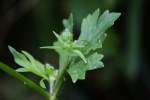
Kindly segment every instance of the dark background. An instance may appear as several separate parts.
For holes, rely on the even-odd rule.
[[[54,40],[56,39],[52,33],[53,30],[60,33],[63,28],[62,23],[62,19],[68,17],[69,13],[73,12],[75,25],[74,28],[74,33],[77,38],[80,32],[80,25],[83,18],[96,9],[100,8],[102,12],[108,9],[115,12],[121,12],[122,14],[113,27],[107,31],[108,36],[104,43],[103,48],[101,51],[105,56],[103,60],[105,65],[104,69],[100,69],[88,72],[84,81],[79,81],[75,84],[72,83],[70,77],[68,76],[65,83],[62,88],[60,96],[61,100],[150,100],[150,80],[149,45],[149,17],[149,0],[0,0],[0,61],[1,61],[13,67],[14,69],[18,67],[14,62],[12,56],[8,50],[8,45],[12,46],[18,50],[25,50],[29,52],[38,59],[43,62],[49,62],[57,66],[58,60],[58,56],[55,52],[47,50],[40,50],[39,48],[40,46],[51,45]],[[17,80],[5,73],[0,70],[0,100],[44,100],[44,98],[34,91],[24,85]],[[38,78],[31,74],[23,74],[26,76],[36,81]]]

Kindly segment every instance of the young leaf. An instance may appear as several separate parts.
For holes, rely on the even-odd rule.
[[[52,85],[53,85],[55,81],[58,74],[58,70],[54,69],[54,67],[49,64],[44,65],[46,66],[46,70],[49,80],[48,82]]]
[[[64,42],[61,37],[62,36],[59,36],[54,30],[53,32],[54,34],[58,40],[61,44],[64,44]]]
[[[40,81],[40,85],[42,88],[46,88],[44,81],[44,79],[41,79]]]
[[[67,28],[72,34],[73,30],[73,15],[71,13],[68,19],[65,19],[63,20],[63,24],[66,30]]]
[[[50,76],[54,73],[54,67],[49,64],[45,64],[46,68],[46,71],[49,77]]]
[[[27,69],[23,68],[19,68],[15,70],[18,72],[29,72]]]

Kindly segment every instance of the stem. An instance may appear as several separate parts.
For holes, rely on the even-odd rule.
[[[127,19],[128,21],[127,25],[128,41],[128,54],[127,69],[127,75],[130,80],[133,81],[136,79],[139,64],[140,60],[140,41],[141,41],[140,39],[141,35],[140,37],[141,27],[141,8],[142,0],[131,0],[129,9],[129,16],[128,14],[129,18]]]
[[[60,89],[64,79],[64,75],[66,67],[64,67],[64,70],[60,71],[60,73],[55,84],[53,91],[51,94],[51,100],[56,100],[57,96],[58,93]]]
[[[31,88],[36,91],[42,95],[48,100],[49,100],[49,97],[48,92],[47,92],[35,83],[27,78],[21,74],[17,72],[9,66],[5,64],[0,62],[0,69],[4,71],[5,72],[6,72],[10,75],[21,81]]]
[[[49,82],[49,92],[51,98],[51,94],[53,93],[53,90],[54,82],[50,82],[52,83]],[[51,81],[50,77],[49,80]]]
[[[62,55],[60,57],[60,63],[59,67],[60,65],[59,70],[58,77],[57,78],[54,86],[51,94],[51,99],[49,100],[57,100],[57,96],[61,88],[61,86],[64,80],[65,71],[66,71],[68,64],[68,56]]]

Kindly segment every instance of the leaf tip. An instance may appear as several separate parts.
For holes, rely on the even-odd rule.
[[[8,44],[8,48],[10,52],[11,52],[15,49],[9,45]]]
[[[94,11],[99,13],[100,11],[100,9],[99,8]]]
[[[118,19],[121,15],[122,14],[117,12],[116,15]]]
[[[109,10],[107,10],[103,13],[109,13]]]
[[[76,83],[77,81],[78,80],[73,80],[73,83]]]

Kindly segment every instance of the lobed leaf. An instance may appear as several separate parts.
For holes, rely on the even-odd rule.
[[[110,28],[119,17],[120,15],[120,13],[109,13],[108,9],[107,11],[105,11],[100,17],[100,12],[98,8],[93,14],[89,14],[86,18],[83,19],[81,27],[81,33],[78,39],[77,41],[76,39],[76,44],[84,47],[80,48],[77,48],[85,55],[82,57],[86,56],[88,57],[84,58],[81,59],[87,60],[87,63],[82,62],[84,61],[80,61],[76,63],[74,63],[69,67],[68,72],[71,77],[73,81],[74,82],[75,82],[79,79],[85,79],[85,77],[86,71],[91,70],[93,70],[99,68],[104,67],[104,64],[100,61],[103,57],[103,55],[96,53],[96,50],[102,48],[102,43],[106,37],[108,35],[104,32],[109,28]],[[94,52],[94,54],[90,54],[93,52]],[[89,55],[91,56],[87,56],[88,55]]]
[[[79,42],[83,42],[85,44],[86,42],[85,48],[83,48],[84,53],[86,54],[90,52],[91,50],[95,50],[99,48],[102,48],[102,43],[106,36],[106,35],[105,31],[113,25],[115,21],[119,18],[120,14],[121,13],[109,13],[108,9],[107,11],[105,11],[100,17],[100,12],[98,8],[93,14],[89,14],[87,17],[83,19],[81,27],[81,33],[78,40]]]
[[[103,55],[96,53],[92,54],[91,55],[87,57],[87,63],[85,63],[82,61],[80,61],[76,63],[72,63],[69,68],[68,71],[68,72],[72,79],[74,83],[79,79],[81,80],[85,79],[85,77],[86,71],[90,70],[94,70],[95,69],[104,67],[104,65],[101,61],[101,60],[103,57]]]
[[[31,72],[37,75],[46,79],[48,78],[45,76],[45,65],[44,65],[38,61],[33,58],[30,54],[25,51],[22,51],[22,53],[20,53],[10,46],[9,45],[9,49],[13,55],[16,63],[24,68],[20,68],[15,71],[22,72]]]

